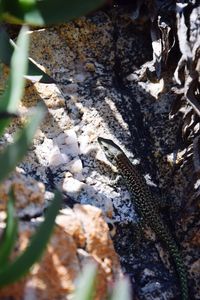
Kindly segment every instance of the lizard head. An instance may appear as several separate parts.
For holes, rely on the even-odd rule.
[[[105,154],[106,158],[114,165],[116,164],[116,160],[118,156],[122,153],[122,151],[119,146],[116,145],[112,140],[103,138],[102,137],[98,137],[98,142],[100,145]]]

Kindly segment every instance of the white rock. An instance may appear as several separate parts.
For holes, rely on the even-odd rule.
[[[65,131],[65,135],[66,135],[65,139],[65,143],[69,145],[69,144],[73,144],[78,142],[77,136],[76,132],[72,129],[68,129],[70,130]]]
[[[66,177],[63,182],[62,189],[63,187],[63,190],[69,194],[80,193],[85,184],[82,182],[81,182],[78,180],[71,177]]]
[[[82,161],[78,158],[76,158],[74,159],[67,164],[67,169],[73,174],[81,173],[83,169]]]
[[[81,154],[87,154],[88,150],[89,137],[84,135],[85,136],[80,136],[79,139],[79,149]]]
[[[60,134],[53,139],[54,143],[58,144],[59,145],[64,145],[65,143],[66,134],[64,133],[62,133]]]
[[[53,144],[53,140],[51,139],[45,138],[42,144],[38,145],[35,151],[36,154],[40,163],[45,166],[49,166],[50,154],[54,146]]]
[[[72,144],[63,146],[62,145],[60,149],[63,154],[70,156],[74,158],[74,157],[78,157],[79,153],[79,150],[78,143],[76,143]]]
[[[54,166],[58,166],[62,164],[67,164],[65,163],[69,162],[69,158],[65,153],[61,153],[59,148],[56,144],[51,151],[49,157],[49,165]]]
[[[77,136],[75,131],[73,130],[68,130],[66,133],[67,136],[65,138],[65,146],[66,144],[65,149],[66,153],[71,154],[73,156],[77,156],[79,153],[79,149]]]
[[[137,80],[137,75],[133,73],[129,74],[126,78],[128,81],[132,81]]]
[[[60,151],[62,154],[68,157],[69,156],[75,157],[78,156],[79,152],[78,140],[77,137],[76,133],[73,129],[69,129],[71,130],[68,130],[64,133],[61,134],[55,138],[54,139],[54,143],[58,144]]]

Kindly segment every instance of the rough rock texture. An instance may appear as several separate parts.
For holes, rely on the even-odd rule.
[[[28,154],[20,167],[26,174],[44,184],[47,192],[57,186],[62,189],[66,207],[73,207],[75,203],[88,204],[101,208],[105,217],[109,223],[114,224],[115,233],[114,238],[115,249],[119,255],[123,270],[130,278],[134,299],[178,299],[180,290],[175,272],[165,250],[152,234],[147,232],[141,242],[140,251],[135,248],[134,224],[139,220],[126,187],[121,183],[113,183],[116,176],[114,168],[108,164],[97,143],[97,137],[102,136],[110,138],[123,148],[132,161],[139,163],[142,171],[155,194],[171,200],[170,207],[164,211],[164,215],[180,245],[188,272],[191,299],[200,299],[199,280],[199,237],[198,228],[200,220],[199,215],[199,189],[198,178],[193,175],[194,169],[191,145],[178,139],[181,123],[181,115],[169,119],[170,108],[176,96],[172,93],[174,64],[169,63],[164,82],[150,83],[141,76],[145,67],[141,66],[152,58],[152,53],[149,23],[134,22],[130,17],[131,13],[119,8],[96,12],[92,15],[58,27],[36,30],[30,33],[31,39],[30,56],[38,62],[57,83],[50,85],[37,83],[28,85],[20,109],[24,114],[42,100],[48,108],[48,113],[40,129]],[[79,247],[83,247],[87,237],[86,251],[108,270],[113,269],[110,265],[108,246],[104,247],[104,238],[99,247],[93,248],[102,235],[101,224],[98,231],[91,229],[84,205],[78,212],[76,206],[73,213],[78,214],[78,221],[73,221],[73,228],[64,227],[64,231],[57,229],[48,252],[57,238],[66,249],[65,232],[67,228],[67,236]],[[12,140],[13,127],[10,127],[4,138],[3,142]],[[81,221],[85,233],[76,231],[79,226]],[[43,299],[56,299],[45,295]],[[65,293],[68,289],[64,286],[61,290]],[[50,259],[47,253],[43,261]],[[59,222],[65,218],[62,214]],[[34,282],[41,280],[34,277]],[[62,279],[69,275],[64,273]]]
[[[73,293],[76,284],[75,280],[79,275],[83,267],[87,263],[95,263],[98,265],[97,288],[97,294],[94,300],[100,300],[105,298],[107,291],[111,289],[115,280],[119,278],[120,274],[120,270],[118,257],[115,251],[109,235],[109,229],[102,216],[100,209],[86,205],[77,205],[72,209],[66,209],[62,210],[60,215],[56,219],[57,226],[55,228],[54,233],[43,257],[41,261],[37,263],[26,278],[17,283],[0,290],[0,299],[68,299],[68,296]],[[35,223],[27,223],[21,222],[19,239],[14,256],[18,255],[27,245],[30,237],[33,232],[36,225]]]
[[[41,214],[44,208],[45,188],[44,183],[37,181],[33,178],[24,174],[18,167],[15,173],[13,173],[8,180],[5,180],[4,183],[0,185],[0,210],[6,210],[6,205],[8,198],[8,194],[11,187],[12,186],[14,194],[16,201],[16,207],[18,216],[23,216],[27,214],[30,218],[31,215]]]

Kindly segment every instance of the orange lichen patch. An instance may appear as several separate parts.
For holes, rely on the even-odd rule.
[[[72,49],[82,48],[84,44],[87,44],[87,42],[91,42],[91,37],[93,33],[97,30],[97,26],[89,21],[87,20],[84,17],[74,22],[71,22],[68,24],[63,25],[59,28],[61,37],[63,37],[68,40],[67,41],[67,45]]]
[[[29,51],[30,57],[34,59],[36,61],[40,68],[42,68],[45,72],[51,76],[52,72],[52,70],[60,70],[60,58],[62,57],[62,65],[67,65],[68,57],[68,53],[70,56],[70,53],[66,52],[65,52],[66,48],[66,43],[62,41],[60,37],[57,33],[57,29],[53,30],[43,29],[45,30],[34,30],[30,35],[31,40],[30,43],[30,47]],[[67,54],[63,57],[62,55],[63,52]],[[40,41],[39,45],[38,41]]]
[[[4,299],[4,297],[15,297],[12,299],[19,300],[23,299],[24,291],[24,290],[26,286],[26,278],[25,278],[23,279],[22,279],[16,283],[12,284],[1,289],[0,290],[0,299]],[[15,251],[12,253],[11,257],[11,261],[12,261],[27,247],[29,239],[32,233],[30,230],[26,230],[22,232],[21,232],[17,241],[17,243],[15,247]]]
[[[75,280],[80,274],[85,264],[93,262],[97,264],[97,268],[98,272],[97,277],[95,300],[103,300],[109,289],[112,288],[113,282],[118,276],[120,272],[118,257],[114,250],[112,242],[109,235],[109,230],[107,225],[103,218],[101,210],[89,205],[76,205],[74,210],[66,209],[62,211],[63,214],[57,217],[55,229],[49,244],[40,262],[35,265],[24,279],[18,283],[9,286],[0,290],[0,300],[3,297],[12,297],[12,299],[37,299],[41,300],[54,299],[68,299],[69,295],[73,294],[75,287]],[[31,236],[37,227],[35,222],[28,224],[24,222],[20,224],[20,231],[14,253],[12,255],[11,260],[15,259],[27,246]]]
[[[102,296],[99,298],[96,299],[101,299],[110,284],[119,274],[119,260],[114,248],[112,241],[109,234],[109,230],[108,226],[103,218],[101,210],[95,207],[88,205],[75,205],[74,210],[78,218],[81,222],[85,232],[86,238],[86,250],[95,260],[99,264],[98,271],[99,271],[98,276],[97,294]],[[112,277],[117,276],[114,278]]]
[[[91,72],[95,72],[95,65],[92,63],[88,62],[84,64],[86,65],[84,66],[86,71]]]
[[[0,290],[0,297],[13,297],[13,299],[22,299],[23,294],[32,294],[36,295],[36,299],[58,299],[66,299],[66,295],[74,290],[74,280],[80,271],[79,262],[76,253],[77,248],[73,238],[63,231],[61,227],[55,227],[54,233],[42,259],[39,263],[35,265],[28,276],[21,282],[9,286]],[[20,234],[20,242],[17,248],[18,255],[27,243],[27,238],[31,235],[30,231],[26,231]]]
[[[80,205],[76,204],[74,208],[75,213],[82,225],[85,233],[86,239],[86,250],[92,257],[98,265],[97,285],[96,288],[97,292],[95,298],[97,300],[104,299],[107,291],[111,287],[114,280],[118,277],[120,272],[119,261],[118,257],[116,253],[111,239],[109,233],[109,229],[103,217],[101,210],[95,207],[88,205]]]
[[[26,283],[26,280],[21,280],[21,281],[14,284],[8,286],[4,288],[0,289],[0,299],[10,299],[19,300],[23,299],[24,291]],[[12,297],[14,298],[11,298]]]
[[[79,221],[73,210],[68,209],[66,214],[61,215],[57,216],[56,221],[57,224],[63,228],[65,232],[69,234],[75,241],[77,245],[77,247],[83,248],[86,242],[86,238],[80,220]]]
[[[80,270],[79,262],[76,253],[77,248],[75,243],[72,237],[67,234],[61,227],[56,227],[55,231],[50,243],[44,256],[39,265],[35,266],[32,272],[34,281],[33,280],[36,290],[37,299],[57,299],[58,296],[61,299],[74,290],[74,280],[77,276]]]
[[[23,102],[23,104],[27,107],[32,106],[37,104],[30,101],[30,99],[36,99],[38,103],[38,96],[41,95],[41,97],[48,108],[56,109],[57,108],[64,107],[65,105],[65,100],[61,94],[58,88],[53,84],[50,85],[46,84],[35,83],[35,84],[31,86],[27,89],[26,90]]]
[[[111,240],[109,234],[109,230],[108,226],[104,220],[101,210],[95,207],[88,205],[81,205],[77,204],[76,206],[75,204],[74,210],[78,218],[81,222],[84,229],[87,240],[86,248],[88,252],[102,258],[108,257],[109,253],[112,258],[113,254],[114,248]]]
[[[111,275],[114,268],[119,269],[119,262],[118,257],[114,249],[112,241],[110,237],[109,230],[108,226],[103,217],[101,210],[95,207],[88,205],[82,205],[76,204],[73,210],[67,210],[65,214],[58,216],[56,222],[64,228],[65,232],[69,233],[76,241],[78,247],[82,247],[85,246],[87,253],[93,257],[95,261],[99,263],[102,267],[107,275]]]
[[[5,181],[4,182],[4,183],[0,185],[0,209],[5,210],[6,206],[6,203],[8,199],[8,194],[11,187],[12,186],[13,188],[16,201],[16,207],[17,209],[24,208],[28,205],[31,204],[38,204],[41,206],[44,202],[44,195],[45,189],[44,185],[40,182],[38,182],[32,178],[16,172],[17,173],[13,174],[12,178]]]
[[[58,29],[60,34],[59,36],[66,41],[68,47],[76,54],[77,58],[81,61],[86,61],[89,55],[88,50],[96,57],[100,57],[103,45],[107,46],[110,41],[109,34],[105,34],[106,28],[110,28],[111,24],[108,19],[105,21],[104,26],[100,26],[89,20],[83,17],[67,24],[62,24]],[[97,42],[99,39],[99,43]]]

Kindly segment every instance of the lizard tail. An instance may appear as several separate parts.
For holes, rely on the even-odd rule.
[[[180,250],[178,248],[175,242],[171,240],[172,241],[168,241],[168,248],[171,255],[174,261],[179,278],[180,282],[182,298],[182,300],[188,300],[189,298],[188,291],[187,272],[181,256]]]

